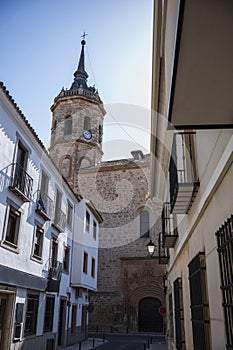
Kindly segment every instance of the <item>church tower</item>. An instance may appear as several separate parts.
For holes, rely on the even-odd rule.
[[[62,175],[66,178],[68,182],[76,193],[75,183],[76,173],[82,168],[95,166],[100,163],[103,154],[102,149],[103,123],[103,118],[106,113],[102,102],[97,91],[94,86],[88,86],[87,81],[88,75],[85,69],[85,40],[81,40],[82,47],[77,70],[74,72],[74,79],[70,89],[62,89],[55,99],[51,108],[52,114],[52,122],[50,146],[49,151],[52,158],[61,171]]]

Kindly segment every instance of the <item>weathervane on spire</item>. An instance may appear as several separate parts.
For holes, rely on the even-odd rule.
[[[85,40],[85,37],[89,34],[84,31],[83,33],[84,34],[80,36]]]
[[[81,41],[81,44],[84,45],[86,44],[85,37],[89,34],[84,31],[83,33],[84,34],[80,36],[84,39]]]

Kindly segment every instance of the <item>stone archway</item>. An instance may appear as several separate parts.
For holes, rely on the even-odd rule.
[[[159,308],[162,304],[160,300],[156,298],[150,297],[145,297],[147,298],[143,298],[139,301],[138,308],[138,331],[141,332],[163,332],[163,318],[160,314],[159,312]]]

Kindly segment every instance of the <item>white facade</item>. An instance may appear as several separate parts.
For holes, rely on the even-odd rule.
[[[167,265],[165,279],[167,312],[166,323],[167,349],[190,350],[215,350],[231,348],[233,344],[232,314],[233,310],[232,301],[233,285],[232,262],[233,214],[233,120],[231,114],[224,119],[220,106],[211,124],[211,114],[205,118],[206,114],[202,114],[202,120],[199,119],[201,112],[195,119],[196,107],[200,112],[209,111],[224,98],[224,92],[219,92],[219,99],[210,99],[213,87],[208,87],[208,98],[202,97],[202,104],[197,104],[193,109],[189,103],[189,112],[184,108],[181,113],[177,113],[177,104],[182,110],[182,99],[193,101],[195,94],[190,87],[193,83],[185,69],[192,61],[192,53],[199,44],[198,40],[191,42],[187,39],[191,33],[195,39],[196,30],[200,30],[201,43],[204,37],[209,42],[206,47],[213,41],[212,30],[207,33],[200,29],[198,20],[192,29],[188,28],[188,16],[196,16],[190,9],[197,4],[218,12],[220,21],[224,20],[223,14],[232,14],[225,1],[218,3],[219,7],[213,8],[211,2],[165,0],[167,1],[154,1],[154,41],[152,93],[152,134],[151,151],[154,156],[151,169],[152,173],[151,196],[164,203],[166,210],[161,213],[163,223],[162,238],[159,242],[160,250],[159,262]],[[204,70],[203,79],[198,78],[198,83],[201,87],[211,66],[207,55],[197,53],[201,58],[201,69]],[[182,94],[178,94],[176,88],[181,86],[184,78],[188,83]],[[168,121],[176,122],[177,130]],[[193,69],[199,75],[198,67],[193,65]],[[221,52],[221,61],[225,59],[225,53]],[[185,117],[177,122],[178,115],[181,119],[184,111]],[[232,103],[223,107],[232,109]],[[211,80],[215,75],[215,71],[211,71]],[[179,71],[182,62],[184,71]],[[206,17],[203,11],[201,21]],[[215,83],[219,88],[219,79]],[[221,77],[227,79],[226,74]]]
[[[0,349],[5,350],[31,349],[36,346],[37,350],[51,349],[56,345],[63,345],[74,342],[86,336],[88,297],[88,290],[96,290],[98,238],[98,226],[101,219],[93,207],[89,209],[90,205],[84,200],[79,201],[54,165],[43,145],[1,82],[0,91],[0,146],[2,153],[0,160],[1,177],[0,194]],[[87,210],[90,214],[90,228],[95,220],[97,234],[94,240],[90,232],[86,234],[83,230],[83,223]],[[88,272],[84,271],[82,258],[84,249],[88,256]]]
[[[92,213],[92,206],[89,201],[83,200],[77,205],[77,215],[79,222],[79,231],[76,232],[79,234],[74,234],[73,248],[75,252],[72,257],[72,267],[81,266],[82,269],[73,268],[71,274],[71,286],[85,289],[86,288],[95,291],[97,288],[97,276],[98,254],[98,242],[99,238],[98,225],[98,220]],[[89,223],[87,223],[87,219],[89,216]],[[86,268],[86,272],[82,271]]]

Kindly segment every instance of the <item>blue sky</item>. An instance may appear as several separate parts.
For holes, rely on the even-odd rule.
[[[149,142],[149,117],[151,73],[152,19],[152,0],[88,0],[0,0],[0,25],[1,37],[0,78],[45,145],[49,145],[51,118],[50,106],[62,87],[69,88],[73,80],[73,74],[77,67],[81,47],[80,43],[82,34],[84,30],[88,33],[86,49],[86,70],[89,74],[88,85],[95,84],[104,103],[109,112],[106,118],[104,134],[104,145],[105,159],[126,157],[130,156],[129,149],[148,148]],[[135,114],[135,119],[129,114]],[[130,108],[124,104],[131,104]]]

